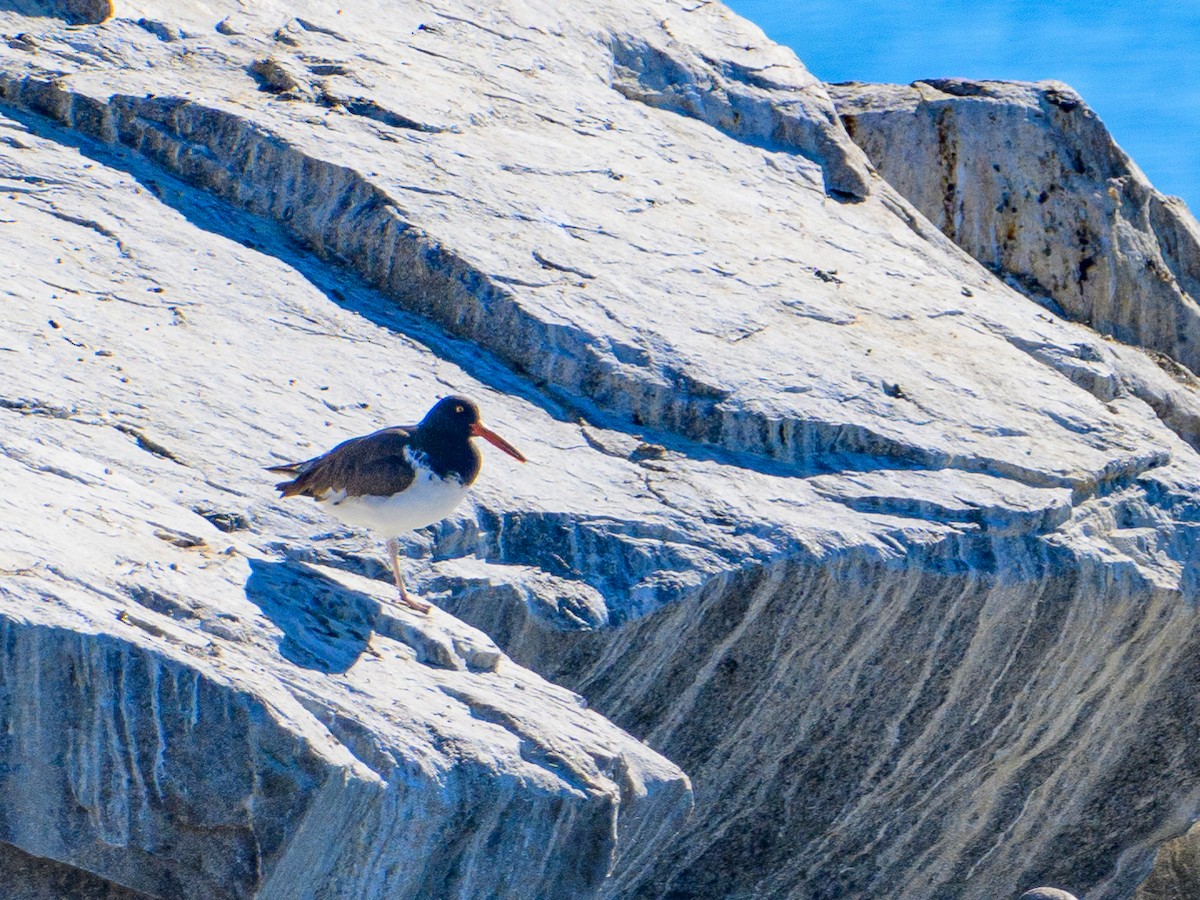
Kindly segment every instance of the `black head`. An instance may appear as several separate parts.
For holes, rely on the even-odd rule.
[[[465,439],[471,435],[473,428],[480,420],[478,407],[471,401],[459,396],[450,396],[441,400],[431,408],[419,425],[422,432],[435,433],[449,437],[459,436]]]
[[[481,437],[520,462],[526,462],[524,455],[505,440],[482,424],[477,406],[471,401],[459,396],[450,396],[439,401],[427,414],[418,427],[418,433],[414,437],[414,446],[422,450],[433,442],[467,448],[470,437]],[[478,456],[473,447],[465,451],[477,460]]]

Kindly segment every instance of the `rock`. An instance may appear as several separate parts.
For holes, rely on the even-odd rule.
[[[1145,879],[1139,886],[1135,895],[1136,900],[1168,900],[1196,896],[1200,890],[1200,828],[1193,826],[1185,833],[1163,843],[1156,854],[1153,866]]]
[[[157,20],[142,18],[137,20],[138,26],[144,29],[162,41],[171,42],[184,40],[190,36],[181,29]]]
[[[68,897],[74,900],[146,900],[147,895],[125,889],[83,871],[26,854],[9,844],[0,844],[0,869],[6,877],[6,896],[12,900],[61,900]]]
[[[255,60],[246,69],[261,80],[262,89],[286,99],[313,100],[314,96],[311,90],[302,84],[299,78],[273,58]]]
[[[94,24],[102,23],[111,17],[114,12],[112,0],[50,0],[46,4],[51,14],[62,17],[67,22],[75,25]]]
[[[1005,275],[1019,289],[1109,336],[1158,351],[1194,370],[1200,369],[1200,348],[1194,340],[1200,320],[1196,299],[1200,281],[1200,225],[1180,200],[1160,195],[1119,147],[1083,99],[1061,82],[1021,83],[932,78],[909,86],[854,84],[829,86],[845,125],[886,179],[952,240],[985,265]]]
[[[1014,290],[949,241],[851,146],[825,89],[793,58],[718,6],[656,2],[538,9],[517,2],[330,6],[308,1],[288,6],[174,3],[145,13],[181,35],[169,41],[125,18],[80,31],[0,10],[6,32],[33,38],[0,46],[0,276],[5,327],[0,336],[0,622],[6,630],[3,769],[0,842],[47,862],[34,887],[81,868],[108,887],[161,896],[382,896],[1011,896],[1014,884],[1071,883],[1093,898],[1131,895],[1163,841],[1189,828],[1200,769],[1190,729],[1197,716],[1197,401],[1186,361],[1109,341]],[[531,457],[526,467],[489,453],[471,502],[452,519],[403,539],[412,586],[446,608],[423,620],[393,608],[381,542],[276,498],[262,467],[413,416],[450,391],[476,397],[487,420]]]
[[[94,897],[327,897],[341,890],[364,896],[594,895],[611,871],[655,851],[690,809],[689,782],[678,769],[583,706],[579,698],[510,662],[486,636],[438,612],[423,618],[397,609],[387,583],[268,554],[281,524],[313,512],[281,509],[269,496],[271,447],[292,448],[301,429],[320,440],[322,416],[340,416],[319,401],[329,359],[230,366],[221,346],[246,362],[272,358],[272,317],[308,330],[306,304],[331,301],[287,264],[193,224],[146,188],[160,173],[138,168],[143,180],[4,117],[0,127],[23,138],[0,162],[12,191],[0,195],[4,235],[6,393],[0,442],[0,647],[2,866],[15,896],[58,897],[65,882]],[[332,340],[408,342],[366,323],[330,329]],[[318,399],[312,420],[283,425],[292,396]],[[192,198],[191,214],[205,216],[205,198],[167,179],[156,190]],[[244,387],[264,376],[276,382],[257,402]],[[63,407],[11,396],[61,395],[72,396]],[[431,355],[410,348],[414,373],[431,366]],[[267,302],[248,318],[238,309],[250,296]],[[262,410],[273,438],[253,424],[252,407]],[[114,354],[101,357],[82,349],[103,343]]]
[[[613,87],[628,98],[697,118],[745,142],[777,149],[792,149],[823,163],[826,188],[831,192],[860,200],[870,192],[870,172],[865,159],[838,125],[823,85],[805,70],[789,49],[767,42],[761,32],[720,5],[704,4],[662,21],[658,28],[642,29],[633,34],[617,29],[610,36],[614,67]],[[716,38],[719,48],[708,49]]]

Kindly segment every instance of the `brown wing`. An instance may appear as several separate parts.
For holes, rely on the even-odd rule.
[[[270,467],[268,471],[297,476],[293,480],[280,482],[276,486],[282,497],[307,496],[320,500],[332,492],[344,492],[349,496],[389,496],[408,488],[415,476],[414,470],[405,457],[404,451],[410,440],[410,428],[392,427],[345,441],[323,455],[305,461]]]

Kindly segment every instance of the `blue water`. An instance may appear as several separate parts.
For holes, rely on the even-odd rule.
[[[923,78],[951,76],[1021,80],[1057,79],[1074,86],[1159,190],[1183,197],[1194,212],[1200,211],[1200,2],[1064,0],[1055,3],[1030,0],[1000,0],[990,3],[947,0],[725,0],[733,10],[758,24],[772,39],[791,47],[815,76],[830,82],[856,80],[906,83]]]

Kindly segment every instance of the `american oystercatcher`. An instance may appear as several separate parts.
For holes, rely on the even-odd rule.
[[[394,578],[402,602],[416,610],[428,613],[430,606],[409,596],[399,570],[397,534],[436,523],[452,513],[478,475],[481,464],[480,454],[469,439],[480,436],[522,463],[527,460],[517,449],[482,424],[476,404],[462,397],[451,396],[438,401],[417,426],[394,426],[345,441],[324,454],[305,461],[269,467],[268,471],[295,476],[276,485],[282,497],[305,496],[314,498],[322,509],[349,525],[365,527],[388,536],[387,546]]]

